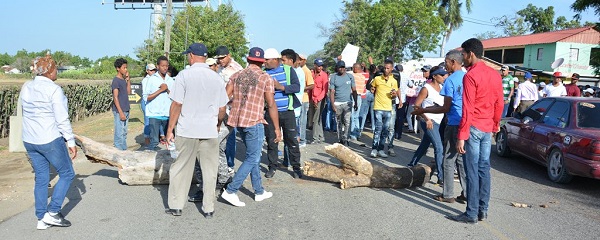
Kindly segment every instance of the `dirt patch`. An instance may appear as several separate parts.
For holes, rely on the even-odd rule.
[[[0,210],[0,223],[11,217],[33,206],[34,202],[33,196],[34,180],[34,176],[31,166],[25,153],[12,153],[8,152],[8,138],[0,139]],[[72,124],[75,133],[112,146],[113,138],[113,116],[112,112],[106,112]],[[132,105],[128,130],[128,139],[127,141],[129,150],[135,150],[139,149],[143,140],[142,130],[143,128],[143,116],[138,105]],[[77,177],[91,175],[107,166],[99,164],[95,164],[88,161],[80,149],[77,157],[74,161],[74,167]],[[51,186],[54,186],[58,178],[52,173]]]

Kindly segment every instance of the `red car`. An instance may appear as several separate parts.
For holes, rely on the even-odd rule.
[[[513,117],[503,119],[500,131],[496,136],[496,152],[498,156],[508,157],[513,153],[523,156],[547,167],[548,176],[553,182],[566,183],[570,181],[573,175],[591,178],[600,179],[600,98],[564,97],[548,97],[537,101],[529,108],[521,114],[516,113]]]

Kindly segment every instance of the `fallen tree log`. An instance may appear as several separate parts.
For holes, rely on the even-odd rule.
[[[325,147],[326,152],[338,159],[342,164],[341,166],[311,161],[306,161],[303,170],[304,174],[307,176],[332,182],[339,182],[342,189],[357,187],[396,188],[406,188],[418,186],[422,186],[429,181],[431,173],[431,167],[426,165],[420,164],[411,168],[399,167],[390,167],[373,165],[355,152],[343,145],[337,143]]]
[[[141,151],[119,150],[114,147],[103,144],[82,136],[76,136],[76,144],[81,147],[88,160],[113,166],[118,168],[119,178],[122,183],[130,185],[169,184],[169,176],[168,172],[173,161],[170,156],[169,151],[165,150],[155,151]]]

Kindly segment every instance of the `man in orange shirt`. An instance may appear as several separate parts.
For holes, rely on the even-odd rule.
[[[366,81],[360,63],[354,63],[353,66],[353,74],[355,81],[356,89],[357,95],[358,93],[357,101],[356,105],[358,106],[358,110],[352,110],[351,120],[350,135],[350,139],[355,140],[355,141],[359,139],[361,135],[361,128],[359,119],[359,115],[361,107],[362,100],[366,98]]]

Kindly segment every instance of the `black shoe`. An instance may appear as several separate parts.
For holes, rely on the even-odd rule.
[[[275,167],[269,167],[269,171],[268,169],[267,173],[265,173],[265,178],[272,178],[275,174],[276,170]]]
[[[218,183],[217,181],[216,187],[215,189],[219,191],[223,189],[227,188],[228,184],[232,182],[232,177],[229,177],[225,183]]]
[[[298,169],[296,169],[292,172],[294,172],[293,175],[293,177],[297,179],[299,178],[303,178],[303,175],[302,170]]]
[[[214,212],[207,212],[209,213],[204,213],[204,217],[208,219],[212,219],[214,214]]]
[[[171,214],[174,216],[181,216],[182,214],[182,210],[180,209],[168,209],[164,211],[166,212],[164,213]]]
[[[480,212],[478,215],[478,221],[485,221],[487,218],[488,214],[483,212]]]
[[[462,193],[461,195],[456,197],[456,202],[463,204],[466,204],[467,200],[465,196]]]
[[[203,193],[202,189],[199,189],[193,196],[189,196],[188,198],[188,202],[202,202],[203,198]]]
[[[446,216],[446,218],[454,221],[459,222],[470,224],[474,224],[478,222],[477,221],[476,219],[472,219],[467,216],[464,214],[459,214],[461,215],[450,216]]]

